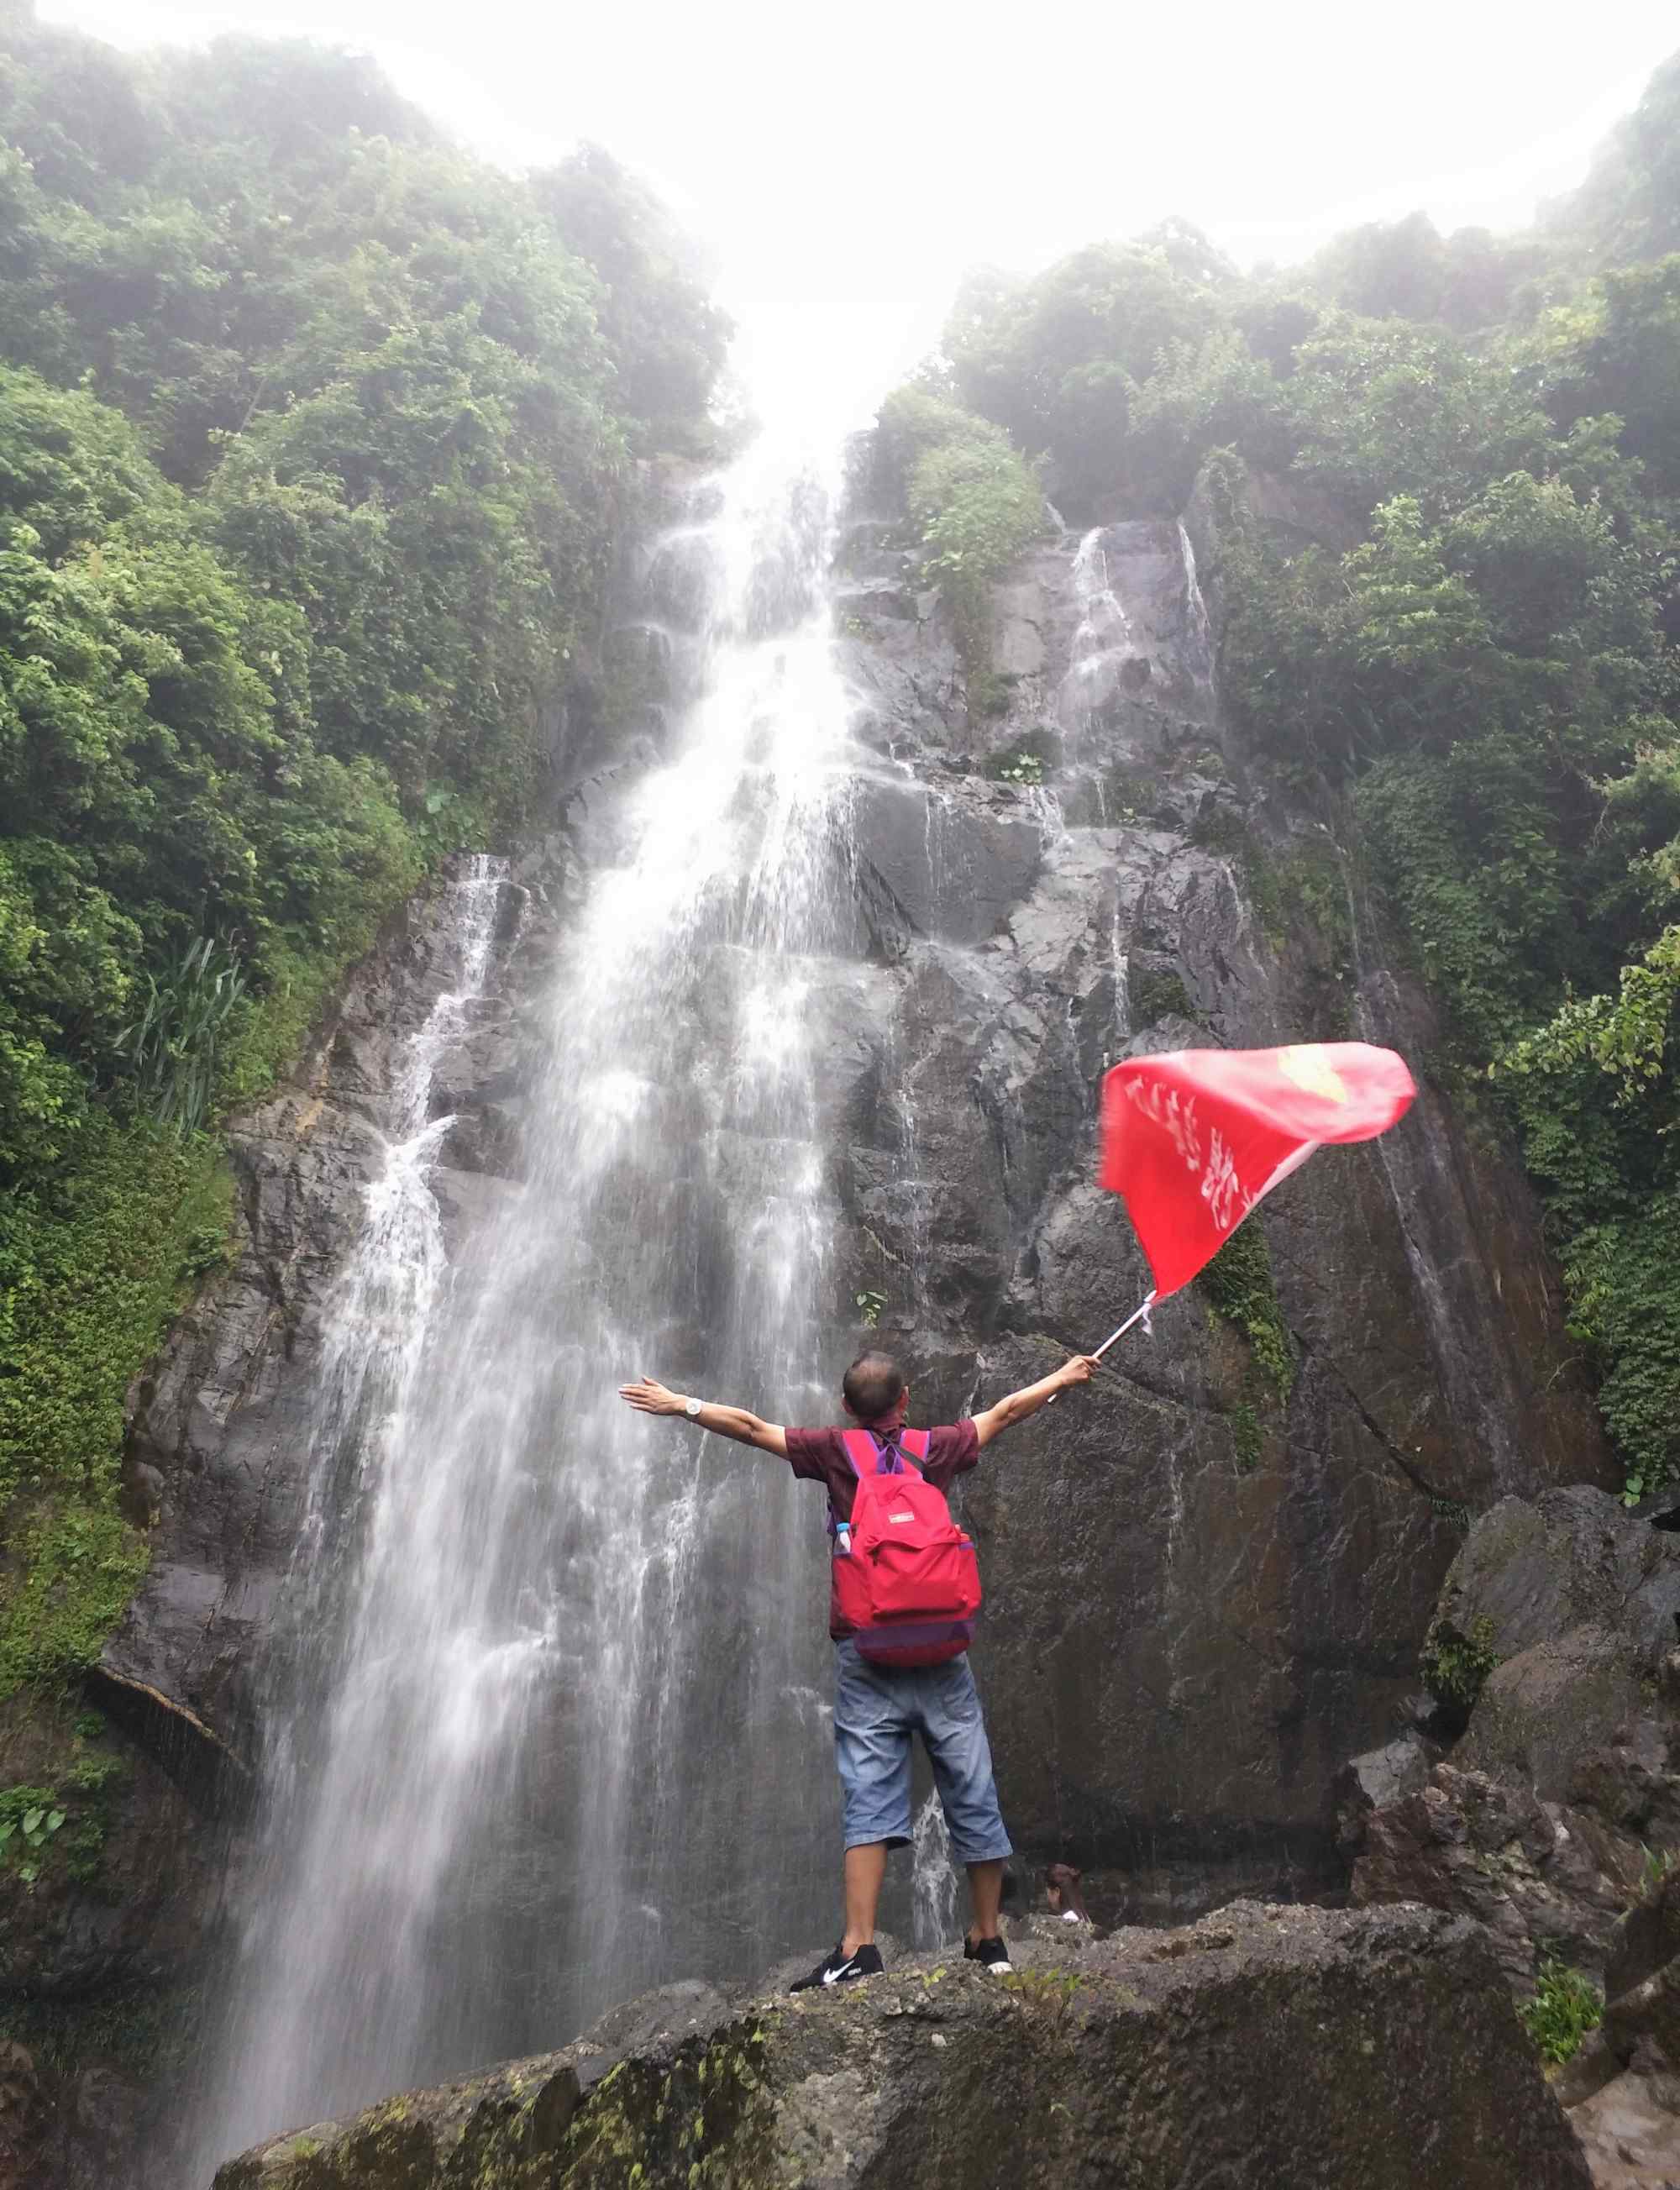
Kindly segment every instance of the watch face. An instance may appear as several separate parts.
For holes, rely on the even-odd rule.
[[[702,1404],[698,1399],[691,1397],[685,1401],[685,1411],[690,1418],[697,1417]]]

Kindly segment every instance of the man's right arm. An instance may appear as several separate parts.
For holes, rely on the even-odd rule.
[[[1047,1377],[1005,1396],[990,1408],[973,1416],[979,1444],[983,1447],[1002,1431],[1036,1413],[1059,1393],[1072,1386],[1087,1382],[1098,1364],[1094,1356],[1076,1356]]]
[[[693,1420],[702,1430],[787,1458],[786,1436],[783,1426],[767,1422],[746,1410],[708,1403],[702,1404],[696,1413],[690,1415],[685,1398],[673,1393],[656,1380],[645,1377],[620,1388],[620,1396],[638,1411]]]

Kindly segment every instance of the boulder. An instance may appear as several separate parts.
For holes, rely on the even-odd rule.
[[[1586,2162],[1517,2023],[1485,1941],[1473,1926],[1420,1909],[1355,1913],[1236,1903],[1188,1931],[1022,1942],[1013,1978],[928,1956],[831,1995],[768,1996],[704,2028],[646,2038],[607,2066],[593,2040],[277,2138],[220,2168],[216,2190],[680,2190],[697,2182],[824,2190],[931,2190],[957,2180],[985,2190],[1058,2190],[1076,2181],[1142,2190],[1589,2190]]]
[[[1601,1967],[1629,1888],[1625,1878],[1605,1867],[1607,1851],[1586,1819],[1543,1803],[1526,1790],[1444,1762],[1434,1767],[1425,1786],[1364,1818],[1362,1846],[1353,1869],[1349,1897],[1356,1907],[1412,1901],[1473,1918],[1484,1927],[1514,1992],[1524,1997],[1532,1990],[1539,1956],[1547,1953],[1592,1972]]]
[[[1445,1580],[1439,1618],[1467,1637],[1482,1623],[1498,1658],[1511,1659],[1537,1643],[1556,1643],[1573,1631],[1590,1627],[1621,1639],[1635,1672],[1652,1676],[1676,1643],[1680,1610],[1680,1535],[1653,1527],[1627,1512],[1617,1497],[1581,1483],[1529,1498],[1507,1497],[1478,1518]]]
[[[1557,1639],[1535,1642],[1490,1671],[1482,1688],[1467,1734],[1455,1755],[1456,1763],[1526,1787],[1542,1799],[1564,1800],[1589,1756],[1628,1737],[1643,1706],[1640,1684],[1628,1639],[1605,1628],[1590,1625],[1572,1629]]]

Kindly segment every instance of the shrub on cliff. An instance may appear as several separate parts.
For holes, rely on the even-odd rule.
[[[896,391],[883,405],[877,423],[877,461],[900,495],[928,574],[936,579],[971,677],[985,674],[990,630],[990,590],[994,582],[1041,533],[1045,521],[1042,496],[1034,473],[1002,431],[936,393],[913,385]]]

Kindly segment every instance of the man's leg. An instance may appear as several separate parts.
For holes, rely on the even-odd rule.
[[[988,1740],[973,1675],[966,1655],[920,1676],[919,1722],[945,1817],[953,1856],[965,1864],[969,1881],[973,1921],[968,1938],[971,1948],[998,1938],[1005,1861],[1013,1851],[999,1810]]]
[[[1002,1886],[1005,1869],[1004,1859],[998,1858],[967,1864],[973,1920],[968,1937],[972,1943],[999,1936]]]
[[[883,1841],[846,1847],[843,1867],[845,1927],[841,1943],[846,1955],[854,1954],[860,1946],[873,1943],[877,1909],[885,1874],[888,1849]]]
[[[841,1943],[849,1951],[872,1941],[877,1909],[889,1848],[906,1844],[911,1835],[912,1714],[906,1709],[904,1678],[871,1666],[849,1641],[836,1648],[835,1750],[844,1797],[844,1863],[845,1929]]]

